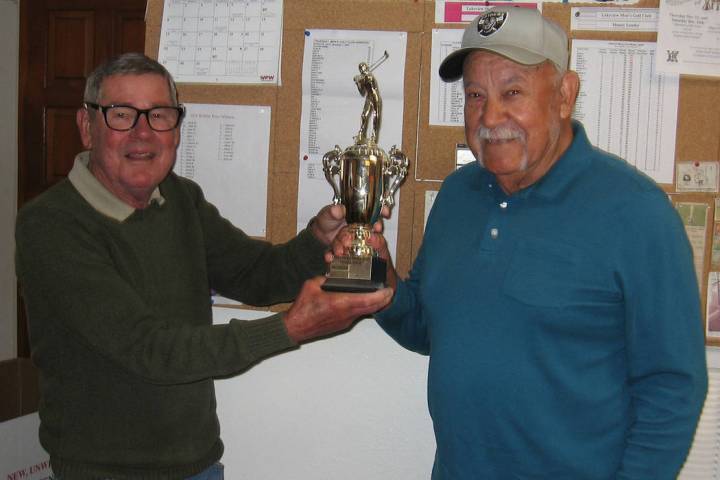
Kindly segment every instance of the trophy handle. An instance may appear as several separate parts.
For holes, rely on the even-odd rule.
[[[385,181],[385,191],[383,197],[383,204],[391,208],[394,204],[394,195],[396,191],[407,176],[409,162],[405,154],[393,145],[388,154],[390,160],[383,170],[383,174]]]
[[[323,157],[323,170],[326,178],[333,188],[334,194],[332,202],[336,205],[341,203],[340,177],[341,167],[340,158],[342,154],[341,149],[337,144],[334,149],[326,153]],[[335,179],[337,176],[337,182]]]

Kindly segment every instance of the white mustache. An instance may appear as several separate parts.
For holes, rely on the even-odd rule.
[[[501,126],[490,129],[485,127],[480,127],[477,133],[478,139],[491,141],[506,140],[511,140],[518,139],[525,142],[525,132],[515,126]]]

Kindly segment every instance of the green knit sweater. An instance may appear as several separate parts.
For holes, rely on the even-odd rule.
[[[212,377],[238,374],[266,356],[296,346],[288,336],[280,314],[253,322],[234,320],[225,325],[212,326],[210,290],[251,305],[265,305],[292,300],[305,279],[324,272],[323,245],[307,230],[286,244],[276,246],[250,238],[221,217],[194,183],[171,174],[159,187],[164,201],[136,211],[122,222],[100,214],[83,198],[69,181],[63,181],[20,210],[16,228],[18,275],[29,318],[33,360],[41,372],[40,442],[50,454],[53,471],[64,479],[179,479],[200,472],[221,457],[222,451]]]

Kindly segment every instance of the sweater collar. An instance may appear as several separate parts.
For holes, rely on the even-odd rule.
[[[90,158],[90,151],[85,151],[78,154],[75,158],[74,164],[68,175],[68,179],[74,187],[87,202],[96,210],[100,213],[106,216],[121,222],[125,220],[134,213],[136,209],[122,201],[104,187],[90,171],[88,167]],[[151,195],[150,202],[155,202],[160,206],[166,201],[160,192],[159,187],[156,187]]]

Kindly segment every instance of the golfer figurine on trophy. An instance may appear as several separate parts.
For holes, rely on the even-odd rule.
[[[333,204],[344,204],[346,212],[345,218],[352,236],[352,244],[348,255],[335,258],[330,265],[326,280],[322,288],[329,291],[362,292],[374,291],[385,286],[387,265],[366,242],[372,230],[372,226],[378,219],[383,206],[392,207],[396,191],[407,175],[408,167],[408,158],[393,145],[388,154],[377,145],[381,121],[382,102],[376,79],[371,72],[390,56],[386,53],[371,66],[364,62],[359,64],[360,73],[353,78],[360,93],[366,97],[361,117],[361,125],[354,144],[343,150],[337,145],[323,156],[323,172],[334,191]],[[371,116],[372,120],[372,131],[368,137]]]

